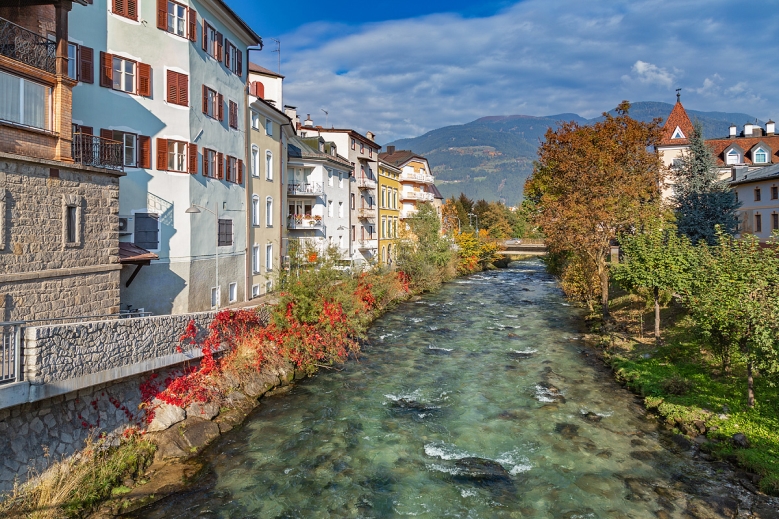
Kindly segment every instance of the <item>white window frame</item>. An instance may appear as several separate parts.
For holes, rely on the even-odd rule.
[[[167,32],[183,38],[188,38],[188,29],[187,10],[185,6],[171,0],[168,0],[167,23]],[[178,33],[176,21],[181,19],[182,33]],[[176,11],[180,12],[183,15],[178,17]],[[172,8],[174,12],[170,12]]]
[[[257,130],[261,129],[260,128],[259,124],[260,118],[260,116],[258,112],[252,110],[251,113],[251,123],[252,129]]]
[[[259,284],[255,284],[253,285],[252,286],[252,298],[255,298],[260,296],[260,286]]]
[[[768,152],[761,147],[755,150],[753,154],[754,159],[753,162],[757,164],[761,164],[768,163],[768,156],[769,156]],[[763,160],[758,160],[758,155],[761,154],[764,156]]]
[[[332,187],[334,184],[334,171],[328,168],[327,170],[328,176],[328,186]]]
[[[18,114],[10,113],[10,118],[4,117],[0,117],[0,119],[27,126],[49,130],[52,128],[52,120],[53,116],[52,105],[52,88],[5,71],[0,71],[0,75],[8,76],[8,82],[18,82],[19,86],[18,109]],[[43,126],[38,126],[30,122],[25,119],[25,84],[29,84],[42,89],[44,101],[43,112]],[[7,109],[2,109],[0,113],[6,112]],[[13,116],[18,116],[18,119],[14,119]],[[38,107],[36,102],[34,106]]]
[[[187,154],[187,149],[188,147],[186,142],[170,139],[166,142],[168,147],[167,154],[168,162],[167,167],[168,171],[183,173],[188,173]],[[176,160],[181,159],[181,169],[176,168]],[[176,148],[181,148],[180,150]]]
[[[256,145],[252,145],[251,154],[252,152],[252,162],[251,160],[252,167],[252,171],[251,173],[253,177],[260,177],[259,149]]]
[[[211,118],[216,119],[218,118],[218,93],[213,89],[207,86],[206,85],[207,96],[206,111],[205,115]]]
[[[237,302],[238,297],[237,290],[237,282],[231,282],[228,286],[228,299],[229,303],[232,303]]]
[[[265,132],[267,136],[273,136],[273,123],[271,119],[267,118],[266,117],[265,126]]]
[[[217,308],[220,304],[221,300],[220,287],[212,287],[211,290],[211,308]]]
[[[70,42],[68,42],[68,75],[71,79],[78,80],[78,45]]]
[[[273,227],[273,198],[270,196],[266,196],[266,227]]]
[[[266,170],[266,180],[271,181],[273,180],[273,155],[271,150],[266,150],[265,158]]]
[[[259,274],[261,271],[261,264],[260,247],[258,244],[254,244],[252,251],[252,272],[255,274]]]
[[[252,195],[252,225],[258,228],[261,224],[260,197],[256,195]]]
[[[741,163],[741,159],[740,154],[737,150],[733,149],[731,149],[726,155],[726,162],[728,165],[735,164],[739,164]]]
[[[273,244],[269,243],[266,246],[266,263],[265,267],[267,272],[273,272]]]
[[[344,203],[341,201],[339,201],[338,206],[338,216],[339,218],[343,218],[344,216]]]
[[[135,61],[121,57],[113,54],[112,61],[113,76],[112,87],[115,90],[131,94],[135,94],[137,90],[137,64]],[[128,76],[131,76],[132,86],[130,90],[125,89],[128,80]],[[127,64],[132,64],[132,71],[130,74],[126,69]],[[117,69],[117,61],[119,64],[119,69]]]
[[[333,201],[328,201],[328,217],[333,217],[334,215],[333,205]]]

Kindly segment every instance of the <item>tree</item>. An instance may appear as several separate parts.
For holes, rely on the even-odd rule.
[[[722,231],[730,235],[736,234],[738,224],[737,211],[740,206],[733,191],[728,187],[727,183],[718,179],[715,159],[711,150],[704,141],[702,125],[696,120],[693,133],[690,137],[690,149],[683,154],[680,166],[674,171],[673,178],[674,202],[676,207],[677,227],[679,232],[689,237],[694,244],[703,239],[710,245],[716,244],[716,233],[715,228],[718,224]]]
[[[619,234],[641,226],[641,222],[658,214],[660,197],[659,187],[664,171],[658,155],[649,150],[659,141],[659,120],[646,123],[633,120],[628,114],[630,104],[626,100],[617,107],[617,117],[604,112],[604,120],[589,126],[581,126],[574,122],[563,123],[556,131],[548,130],[539,150],[539,158],[525,187],[526,196],[536,204],[535,222],[543,233],[549,250],[554,253],[566,252],[576,255],[584,270],[596,272],[600,286],[601,302],[604,319],[609,317],[608,296],[609,274],[607,263],[611,244]]]
[[[450,240],[441,234],[441,226],[436,209],[430,203],[420,203],[413,217],[405,219],[400,230],[400,240],[397,245],[396,250],[397,268],[407,276],[414,287],[421,290],[429,290],[437,286],[448,276],[452,274],[454,256]]]
[[[677,234],[675,229],[664,226],[658,222],[650,227],[647,231],[622,237],[620,241],[621,249],[626,261],[612,267],[611,271],[613,279],[629,290],[646,289],[650,291],[653,299],[655,316],[654,329],[655,340],[660,341],[660,291],[682,291],[690,286],[696,259],[694,249],[686,236]]]

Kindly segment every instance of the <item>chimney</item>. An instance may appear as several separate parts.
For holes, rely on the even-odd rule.
[[[367,138],[372,141],[375,141],[375,134],[372,132],[368,131],[366,134]]]
[[[774,135],[775,133],[775,122],[771,120],[769,120],[766,124],[766,135]]]
[[[307,119],[303,122],[303,126],[306,127],[313,127],[313,122],[310,116],[310,114],[307,114]]]
[[[285,115],[291,119],[292,123],[296,125],[297,122],[299,122],[295,106],[285,105],[284,107],[284,111]]]
[[[387,154],[389,154],[390,155],[395,153],[395,147],[394,145],[392,146],[387,146]]]
[[[737,180],[741,178],[745,178],[748,171],[748,166],[733,166],[731,169],[732,174],[731,175],[731,181]]]
[[[731,124],[731,125],[729,128],[729,138],[736,138],[737,136],[737,127],[735,124]]]
[[[750,137],[752,136],[753,126],[751,123],[746,123],[744,126],[744,131],[743,136],[746,137]]]

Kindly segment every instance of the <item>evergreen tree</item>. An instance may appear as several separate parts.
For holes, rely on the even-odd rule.
[[[690,149],[683,155],[680,166],[674,173],[674,201],[676,206],[677,228],[679,233],[688,237],[694,244],[702,240],[711,246],[717,242],[715,226],[719,225],[722,231],[730,235],[737,233],[738,218],[736,212],[740,205],[727,183],[718,179],[715,159],[710,148],[706,145],[703,135],[702,125],[696,120],[693,133],[690,137]]]

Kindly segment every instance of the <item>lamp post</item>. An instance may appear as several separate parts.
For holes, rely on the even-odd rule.
[[[472,226],[472,217],[475,217],[476,219],[476,225],[475,229],[478,234],[479,229],[478,220],[478,215],[474,213],[468,213],[469,219],[469,226],[473,227]]]
[[[218,279],[219,269],[219,257],[218,253],[219,241],[219,225],[218,204],[217,207],[216,212],[211,210],[206,207],[200,206],[193,203],[189,208],[185,210],[185,213],[190,214],[200,214],[202,209],[214,215],[216,222],[216,236],[215,259],[215,277],[217,294],[216,301],[216,308],[219,308],[221,301],[221,290]]]

